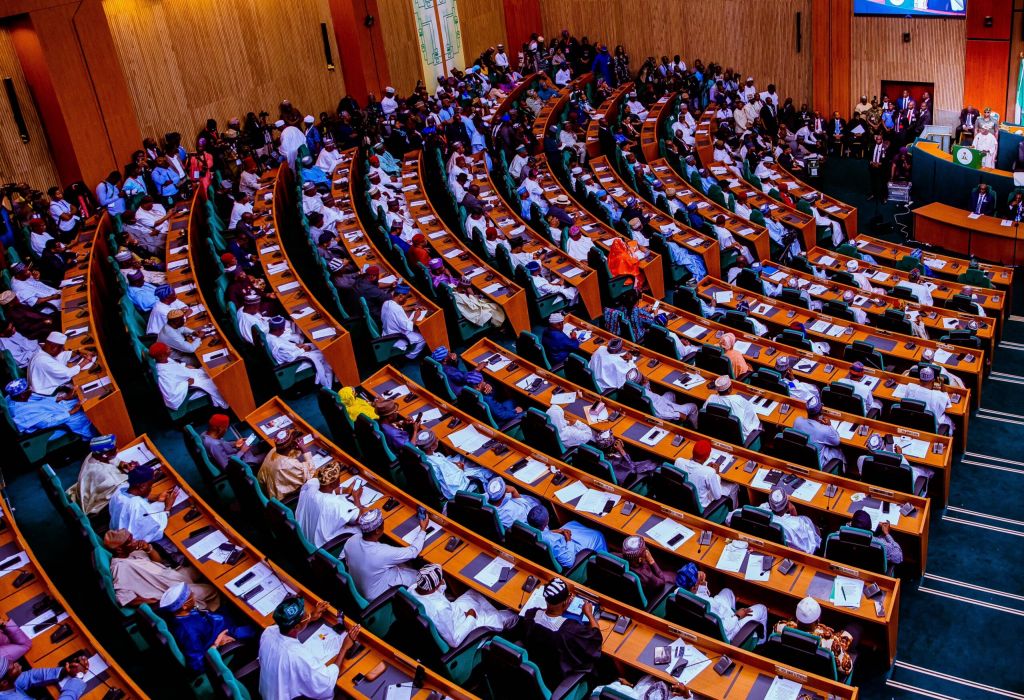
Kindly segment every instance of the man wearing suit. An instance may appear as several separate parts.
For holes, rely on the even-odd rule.
[[[844,145],[849,137],[847,130],[847,123],[845,119],[841,118],[839,111],[835,111],[827,123],[827,132],[830,148],[841,154]]]
[[[904,90],[901,97],[897,100],[896,105],[897,110],[902,112],[906,110],[912,102],[912,98],[911,98],[908,90]]]
[[[868,149],[869,163],[870,189],[869,199],[878,199],[884,204],[887,200],[888,191],[887,187],[891,169],[890,165],[889,144],[883,141],[881,134],[876,134],[874,138],[874,144]]]
[[[995,198],[993,194],[986,183],[981,183],[971,197],[970,212],[989,216],[993,214],[995,205]]]
[[[761,121],[766,131],[772,135],[777,135],[779,126],[778,119],[777,107],[771,97],[766,97],[762,108],[760,112]]]
[[[966,134],[973,142],[973,138],[977,122],[980,117],[980,111],[968,104],[961,112],[958,125],[955,131],[955,136],[954,141],[959,143],[962,134]]]

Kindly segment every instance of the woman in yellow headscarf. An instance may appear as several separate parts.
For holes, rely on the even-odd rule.
[[[355,422],[359,415],[365,415],[369,418],[376,420],[378,416],[371,403],[357,396],[354,389],[346,386],[340,389],[338,393],[339,398],[347,413],[350,419]]]

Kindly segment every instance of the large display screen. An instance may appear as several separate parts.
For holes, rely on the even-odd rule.
[[[961,18],[965,16],[967,0],[854,0],[854,15],[888,15],[918,17]]]

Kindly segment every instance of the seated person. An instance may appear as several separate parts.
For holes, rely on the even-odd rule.
[[[949,395],[940,388],[936,388],[936,372],[930,367],[922,367],[919,373],[919,384],[906,384],[905,399],[920,401],[924,403],[926,410],[932,413],[936,420],[936,425],[940,428],[945,427],[948,435],[954,432],[954,424],[946,412],[952,405]]]
[[[110,529],[124,529],[129,531],[133,539],[152,544],[156,544],[166,553],[177,551],[176,547],[165,537],[164,531],[168,523],[168,516],[179,491],[177,487],[169,488],[159,495],[151,493],[155,477],[154,470],[151,466],[141,465],[129,470],[127,482],[115,491],[109,502],[110,522]],[[163,510],[154,511],[150,504],[163,503]]]
[[[564,363],[569,354],[579,349],[581,343],[577,338],[577,333],[574,328],[568,335],[564,331],[565,316],[557,312],[548,316],[548,324],[542,333],[541,340],[549,363],[553,366]]]
[[[602,452],[606,460],[611,464],[617,484],[625,485],[645,475],[653,472],[657,467],[657,463],[651,459],[634,460],[626,449],[622,440],[616,437],[611,430],[606,430],[595,435],[592,445]]]
[[[482,381],[483,377],[477,369],[467,370],[461,368],[460,357],[445,346],[441,346],[431,352],[431,357],[440,364],[453,393],[457,396],[466,384],[475,385]],[[469,381],[472,379],[477,381]]]
[[[170,358],[170,348],[164,343],[157,341],[150,346],[149,353],[155,364],[156,381],[166,407],[172,410],[178,410],[192,396],[198,393],[208,395],[212,404],[221,409],[229,407],[209,374],[203,368],[194,368]]]
[[[743,377],[751,371],[750,365],[746,362],[744,355],[734,348],[737,341],[736,336],[730,332],[725,332],[720,339],[720,345],[726,358],[729,360],[732,371],[732,376],[739,378]]]
[[[863,508],[855,512],[849,523],[850,526],[872,533],[872,541],[881,545],[885,551],[888,563],[895,566],[901,564],[904,559],[902,547],[891,535],[891,527],[888,521],[880,521],[877,528],[872,528],[872,520],[870,516]]]
[[[26,377],[33,392],[51,397],[60,388],[70,383],[79,373],[92,367],[95,359],[95,354],[82,348],[74,352],[65,348],[68,338],[65,334],[52,331],[41,345],[41,351],[34,356],[26,369]]]
[[[10,619],[6,613],[0,613],[0,659],[5,659],[12,662],[22,658],[32,648],[32,641],[16,622]]]
[[[226,468],[231,457],[237,457],[251,466],[260,464],[263,458],[254,448],[256,441],[248,441],[244,438],[238,437],[233,441],[225,438],[230,425],[230,417],[223,413],[215,413],[210,417],[207,430],[201,435],[202,443],[211,461],[220,469]]]
[[[845,466],[846,459],[841,447],[841,441],[839,433],[831,423],[830,418],[823,414],[820,399],[813,397],[806,402],[806,417],[802,416],[797,417],[792,425],[794,429],[808,435],[807,444],[818,452],[820,464],[823,466],[833,460],[837,460]]]
[[[712,451],[712,445],[710,441],[702,438],[696,441],[690,458],[677,458],[674,463],[674,467],[684,472],[689,480],[696,490],[699,508],[703,511],[713,502],[723,496],[729,496],[733,508],[739,507],[739,484],[728,482],[723,483],[717,469],[713,466],[708,464]]]
[[[783,382],[788,388],[790,397],[806,403],[812,398],[820,399],[820,391],[816,385],[797,379],[794,372],[794,368],[798,361],[795,357],[783,355],[775,361],[775,368],[781,376]]]
[[[47,685],[60,684],[58,700],[79,700],[87,690],[86,684],[81,678],[89,670],[89,658],[87,652],[83,651],[59,668],[36,668],[26,669],[18,662],[0,656],[0,698],[7,700],[30,700],[37,696],[37,689]]]
[[[113,493],[128,481],[128,471],[138,466],[138,462],[117,460],[117,449],[116,438],[112,433],[92,438],[89,445],[90,452],[83,460],[76,483],[67,489],[68,498],[73,502],[78,503],[87,515],[94,515],[106,508]]]
[[[622,339],[616,337],[601,345],[593,353],[589,361],[589,366],[599,391],[606,391],[610,389],[621,389],[627,380],[630,370],[636,369],[636,357],[624,351]]]
[[[821,545],[821,537],[817,527],[809,517],[798,514],[795,506],[784,489],[780,487],[773,487],[769,493],[768,502],[759,507],[770,511],[773,515],[773,521],[778,522],[784,531],[787,545],[809,554],[815,553]],[[732,513],[729,518],[731,522]]]
[[[8,413],[20,436],[51,428],[63,427],[54,433],[52,440],[70,431],[87,441],[96,435],[96,431],[82,409],[77,400],[70,398],[70,393],[59,392],[52,397],[32,392],[26,380],[20,378],[8,382],[5,389]]]
[[[167,589],[161,597],[159,605],[160,612],[185,659],[185,664],[189,671],[197,674],[203,672],[205,652],[211,648],[217,648],[236,641],[255,637],[255,631],[250,626],[233,624],[225,614],[216,613],[199,607],[189,585],[182,581]]]
[[[563,446],[567,449],[588,443],[593,439],[593,430],[584,422],[576,418],[571,424],[566,418],[564,409],[559,405],[551,405],[546,412],[551,424],[558,434]]]
[[[411,444],[411,436],[418,432],[419,422],[418,418],[414,421],[403,418],[399,412],[396,401],[379,398],[373,402],[373,407],[379,418],[379,427],[385,438],[387,444],[391,450],[397,452],[400,447]]]
[[[972,193],[968,210],[972,213],[990,216],[993,214],[995,207],[995,197],[989,190],[987,183],[980,183],[977,188],[976,191]]]
[[[468,381],[466,385],[480,392],[483,401],[488,407],[494,420],[499,426],[514,420],[525,410],[511,398],[499,399],[494,392],[494,386],[483,378],[483,375],[478,372],[470,372],[467,377]],[[479,378],[475,383],[471,380]]]
[[[471,324],[481,327],[488,325],[498,329],[504,324],[506,317],[505,311],[499,303],[486,298],[475,290],[469,277],[463,276],[458,280],[453,292],[453,296],[458,313]]]
[[[110,571],[118,604],[124,607],[145,604],[156,605],[167,591],[179,584],[187,585],[196,607],[203,610],[216,610],[220,607],[221,599],[217,590],[213,585],[202,583],[200,573],[190,566],[184,566],[176,569],[164,563],[162,557],[148,542],[134,539],[127,529],[115,529],[106,531],[103,538],[104,545],[112,554]]]
[[[40,350],[39,341],[28,338],[18,331],[14,324],[9,320],[2,320],[0,324],[0,352],[8,351],[18,368],[25,369],[33,358]]]
[[[811,597],[805,597],[798,604],[796,610],[796,620],[780,620],[774,627],[775,632],[780,633],[787,627],[798,629],[819,638],[820,646],[825,649],[831,650],[835,658],[836,669],[840,678],[847,676],[852,671],[853,661],[850,651],[856,641],[850,631],[844,630],[838,633],[830,627],[820,623],[821,607],[817,600]]]
[[[865,369],[863,363],[857,361],[852,364],[845,381],[852,385],[854,394],[862,399],[866,412],[872,412],[873,410],[882,411],[882,406],[880,400],[875,397],[865,376]]]
[[[509,528],[516,520],[526,522],[531,510],[541,504],[538,499],[530,495],[523,495],[514,487],[506,484],[505,480],[499,476],[494,476],[487,482],[485,491],[488,502],[496,509],[499,520],[503,528]]]
[[[417,582],[418,572],[405,564],[418,557],[423,548],[429,520],[425,517],[416,529],[409,533],[406,546],[395,546],[380,541],[384,534],[384,520],[382,510],[375,508],[362,513],[356,522],[362,535],[350,537],[345,543],[342,556],[358,591],[369,600],[373,600],[393,586],[403,586],[410,588]]]
[[[415,435],[413,444],[424,453],[426,460],[439,484],[442,496],[446,499],[452,499],[456,492],[473,490],[473,483],[486,484],[493,476],[492,472],[470,463],[460,455],[450,457],[439,451],[439,440],[431,429],[420,429]]]
[[[767,640],[767,623],[768,611],[765,605],[759,604],[738,608],[735,594],[728,588],[723,588],[716,595],[711,594],[706,581],[706,575],[693,563],[688,563],[681,568],[676,576],[675,581],[678,586],[691,592],[708,603],[712,612],[720,618],[727,638],[731,640],[743,625],[748,617],[758,622],[762,628],[758,631],[759,644]]]
[[[677,396],[671,389],[659,394],[651,388],[649,379],[641,373],[639,369],[633,368],[627,375],[628,380],[641,386],[644,396],[649,400],[657,418],[679,422],[687,421],[693,428],[697,428],[698,406],[693,402],[677,403]]]
[[[709,396],[704,403],[704,407],[714,404],[723,405],[729,408],[734,416],[740,421],[741,436],[744,441],[748,440],[752,433],[761,428],[761,422],[749,399],[732,392],[732,379],[724,374],[715,379],[714,388],[717,393]]]
[[[257,479],[269,498],[284,500],[295,492],[313,476],[314,469],[311,455],[305,451],[299,441],[300,434],[295,429],[284,429],[275,434],[273,447],[265,457],[256,475]]]
[[[552,530],[548,528],[549,516],[545,506],[536,506],[527,514],[527,524],[540,531],[542,540],[548,544],[556,561],[563,567],[571,567],[581,551],[588,549],[598,552],[608,552],[606,539],[601,532],[574,521],[567,522],[560,528]]]
[[[267,627],[261,634],[259,644],[259,696],[265,699],[283,700],[301,697],[311,700],[332,700],[335,696],[340,669],[346,656],[357,641],[361,629],[359,625],[348,627],[337,655],[326,664],[297,638],[310,623],[319,621],[328,608],[326,601],[318,601],[312,612],[307,615],[305,602],[300,596],[286,597],[273,612],[274,624]]]
[[[187,362],[195,357],[196,350],[201,346],[201,333],[185,326],[186,315],[184,310],[175,308],[168,312],[165,325],[157,334],[157,341],[164,343],[170,348],[172,358],[178,361]]]
[[[476,629],[499,631],[511,628],[520,621],[516,612],[496,609],[485,597],[473,590],[467,590],[452,601],[447,597],[443,568],[436,564],[428,564],[419,570],[415,584],[409,591],[423,605],[426,616],[432,621],[442,639],[453,648],[457,647]]]
[[[295,513],[295,518],[303,534],[315,547],[319,548],[345,533],[355,533],[358,529],[356,525],[358,518],[365,510],[361,504],[362,492],[362,480],[355,482],[353,486],[341,487],[341,465],[333,460],[318,468],[314,473],[314,477],[301,486]]]
[[[662,570],[649,550],[643,537],[634,535],[624,538],[621,549],[621,556],[628,562],[630,571],[636,574],[640,580],[645,595],[652,596],[659,593],[667,586],[674,586],[676,579],[676,572]]]
[[[394,347],[406,351],[405,358],[414,360],[426,348],[426,343],[422,335],[415,330],[416,327],[410,315],[419,313],[419,306],[415,305],[408,313],[403,306],[411,299],[410,288],[404,284],[398,284],[394,289],[393,295],[384,302],[381,308],[381,334],[386,335],[398,334],[404,337]]]
[[[583,602],[582,621],[564,616],[573,598],[573,592],[569,584],[560,578],[554,578],[542,588],[545,608],[532,608],[526,611],[516,629],[522,633],[523,645],[529,656],[540,668],[545,684],[550,688],[558,686],[569,674],[578,672],[591,673],[601,659],[603,638],[592,604],[588,601]]]
[[[265,336],[267,348],[273,360],[278,366],[288,363],[298,362],[312,366],[315,371],[315,380],[318,385],[329,390],[333,387],[334,374],[323,353],[312,342],[306,342],[305,338],[288,327],[290,325],[283,316],[275,316],[269,319],[267,332]]]
[[[606,685],[595,688],[592,693],[592,697],[599,697],[607,689],[633,700],[680,700],[694,698],[692,693],[683,683],[675,683],[671,685],[667,682],[651,675],[645,675],[632,684],[622,678]]]

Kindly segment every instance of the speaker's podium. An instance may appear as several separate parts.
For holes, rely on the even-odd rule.
[[[954,145],[951,153],[955,162],[962,166],[974,169],[981,169],[984,153],[980,150],[965,146],[959,145]]]

